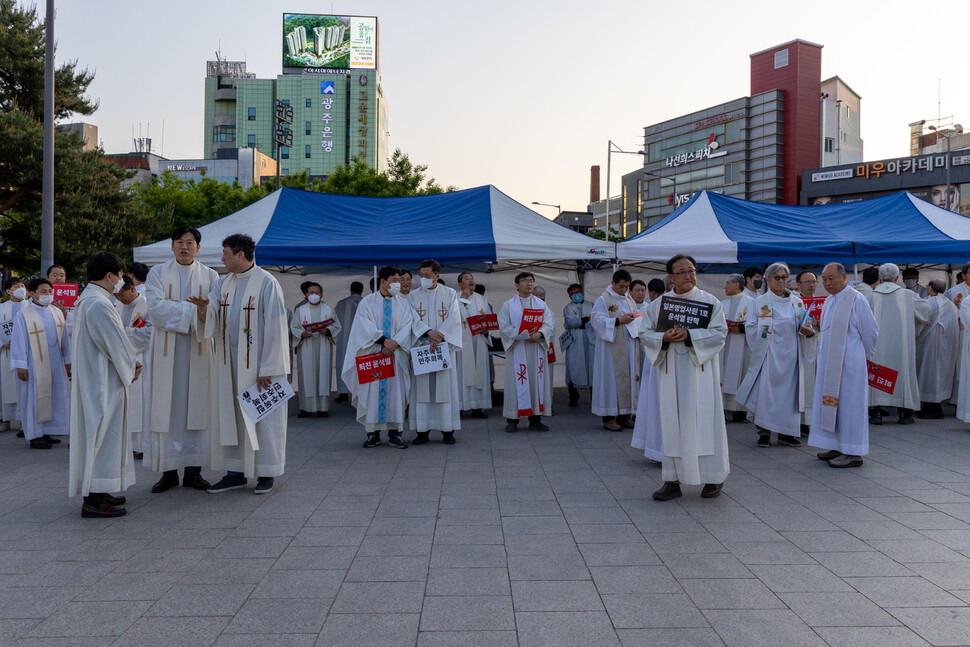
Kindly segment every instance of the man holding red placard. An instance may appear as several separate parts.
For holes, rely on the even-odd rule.
[[[407,367],[411,341],[414,311],[407,299],[401,296],[401,271],[395,266],[384,266],[378,273],[378,290],[362,299],[351,327],[341,376],[351,393],[351,401],[357,410],[356,420],[364,426],[368,436],[362,447],[371,448],[381,444],[380,434],[383,429],[388,432],[388,445],[405,450],[408,446],[401,436],[410,387],[410,373]]]
[[[552,396],[551,374],[547,369],[547,350],[554,331],[551,313],[544,301],[531,294],[535,283],[534,275],[528,272],[521,272],[515,278],[515,286],[518,294],[502,305],[498,317],[500,332],[506,353],[503,414],[507,420],[506,432],[512,433],[517,431],[519,419],[528,417],[530,430],[548,431],[549,427],[541,422],[541,416],[549,416],[551,412]]]
[[[826,450],[817,454],[819,459],[826,460],[831,467],[841,468],[860,467],[863,463],[862,456],[867,455],[869,432],[867,414],[869,395],[867,361],[874,353],[879,333],[879,328],[864,294],[847,287],[845,267],[838,263],[830,263],[822,270],[823,285],[830,295],[824,304],[820,324],[820,340],[809,445]]]
[[[460,308],[463,314],[462,347],[458,355],[459,375],[463,384],[461,402],[461,409],[473,418],[488,418],[485,409],[491,408],[491,391],[488,346],[490,338],[489,331],[497,328],[497,316],[492,314],[488,303],[484,296],[475,292],[476,283],[473,275],[469,272],[462,272],[458,277],[458,284],[461,290],[459,297]]]

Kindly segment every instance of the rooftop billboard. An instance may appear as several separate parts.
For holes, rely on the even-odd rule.
[[[283,14],[283,71],[301,73],[305,71],[335,69],[378,69],[378,26],[376,17],[317,15],[319,14]]]

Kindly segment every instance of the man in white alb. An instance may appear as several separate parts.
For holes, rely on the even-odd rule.
[[[27,291],[25,282],[19,277],[11,276],[4,283],[3,288],[9,299],[0,304],[0,431],[5,431],[9,429],[20,430],[21,426],[19,407],[18,379],[10,371],[10,350],[12,335],[14,315],[27,305]]]
[[[637,307],[628,290],[632,278],[628,271],[621,269],[614,272],[611,283],[594,304],[591,313],[591,321],[596,337],[592,399],[592,414],[601,416],[604,429],[616,432],[626,428],[633,428],[635,423],[630,416],[636,412],[640,367],[637,362],[638,336]]]
[[[591,321],[593,303],[585,301],[583,288],[578,282],[567,287],[567,293],[571,301],[563,309],[564,330],[559,339],[561,348],[565,356],[566,364],[566,379],[569,397],[569,407],[577,407],[580,396],[579,389],[591,388],[593,381],[593,363],[595,344],[595,334]]]
[[[322,286],[316,282],[310,282],[307,286],[307,302],[294,310],[290,323],[291,344],[296,348],[298,359],[299,409],[298,417],[328,417],[331,389],[331,378],[334,366],[334,345],[342,330],[342,324],[331,307],[322,300]]]
[[[489,330],[483,325],[476,328],[478,332],[474,335],[468,319],[491,314],[490,307],[484,296],[475,292],[475,278],[471,272],[462,272],[458,277],[458,285],[461,291],[458,299],[463,321],[462,330],[462,350],[458,353],[459,373],[459,380],[462,386],[461,410],[473,418],[488,418],[485,409],[491,408],[491,397],[489,363]]]
[[[941,279],[932,279],[926,286],[927,296],[926,300],[931,309],[930,320],[919,333],[916,343],[916,359],[917,381],[919,385],[921,406],[915,417],[923,419],[943,419],[942,402],[950,399],[953,394],[953,384],[954,368],[959,352],[959,312],[952,302],[944,296],[945,282]]]
[[[732,422],[746,423],[747,410],[736,402],[737,389],[747,373],[751,354],[745,338],[745,318],[753,299],[743,291],[745,283],[744,278],[741,274],[730,274],[725,283],[725,298],[721,302],[725,315],[728,332],[725,344],[720,354],[720,364],[722,385],[723,405],[724,410],[730,413]]]
[[[336,319],[341,322],[342,327],[349,328],[354,320],[358,306],[363,297],[363,284],[358,281],[352,281],[350,288],[350,295],[338,301],[334,309]],[[348,334],[338,335],[335,341],[335,353],[337,397],[334,402],[349,402],[349,389],[343,379],[341,374],[348,341]]]

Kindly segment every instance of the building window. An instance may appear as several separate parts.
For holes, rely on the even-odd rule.
[[[727,185],[735,184],[739,182],[740,164],[736,162],[732,163],[729,163],[724,166],[724,184]]]
[[[311,145],[307,144],[306,146],[305,144],[305,158],[309,159],[310,157],[311,159]]]
[[[834,152],[834,138],[826,137],[824,141],[824,152],[829,153]]]
[[[305,122],[305,134],[307,135],[311,135],[311,123],[312,122],[309,121]]]
[[[248,120],[251,121],[255,121],[256,119],[256,108],[254,107],[249,107],[248,110]]]
[[[253,134],[249,134],[247,137],[247,146],[252,148],[256,146],[256,136]]]
[[[282,145],[279,149],[280,155],[280,159],[289,159],[289,147],[283,146]]]
[[[310,98],[307,98],[306,101],[306,107],[308,108],[312,107],[312,103]]]
[[[235,142],[235,125],[221,125],[213,127],[213,142]]]
[[[851,108],[847,105],[846,104],[845,111],[845,115],[847,119],[850,118],[851,114]]]
[[[774,69],[785,67],[789,64],[789,51],[786,47],[786,49],[775,52],[774,57]]]
[[[738,141],[741,139],[740,130],[741,123],[740,119],[725,123],[725,143],[730,143]]]

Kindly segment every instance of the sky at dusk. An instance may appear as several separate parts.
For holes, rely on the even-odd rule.
[[[440,184],[468,188],[491,183],[525,205],[535,201],[558,204],[567,210],[584,210],[589,198],[589,166],[601,165],[604,195],[608,139],[633,152],[642,146],[643,127],[749,94],[749,54],[799,37],[822,45],[822,79],[839,74],[862,98],[861,120],[866,160],[908,156],[908,123],[941,115],[970,126],[970,86],[967,82],[964,30],[970,19],[970,3],[955,1],[924,3],[881,1],[795,3],[759,0],[743,3],[705,1],[681,2],[534,0],[484,3],[376,0],[353,2],[210,0],[151,2],[140,0],[58,0],[55,25],[58,63],[71,58],[97,73],[89,94],[100,102],[100,110],[83,120],[96,124],[106,153],[130,152],[132,131],[152,134],[154,151],[169,158],[202,157],[205,65],[220,47],[224,59],[243,60],[260,79],[280,74],[282,13],[322,13],[378,16],[380,29],[380,75],[389,106],[391,150],[401,148],[414,162],[426,164]],[[620,175],[639,166],[638,155],[613,155],[612,190],[617,195]],[[555,208],[534,207],[545,216],[556,216]]]

